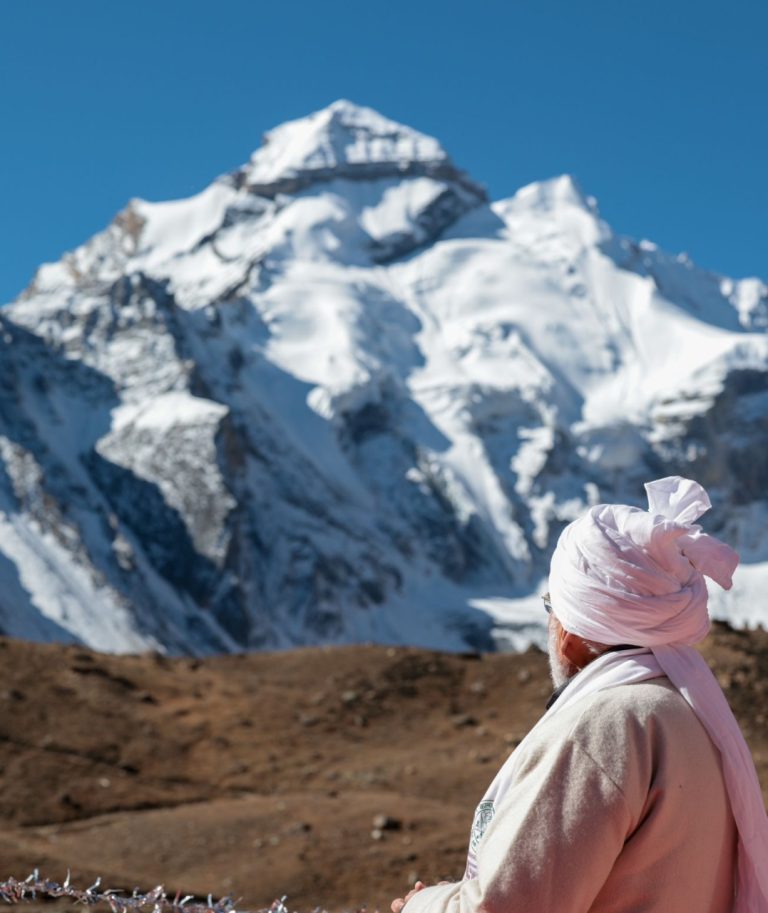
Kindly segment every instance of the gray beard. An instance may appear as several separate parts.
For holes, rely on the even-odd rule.
[[[548,632],[548,653],[550,673],[552,681],[556,689],[562,687],[571,677],[568,673],[568,665],[559,653],[556,646],[556,630],[555,626],[550,624]]]

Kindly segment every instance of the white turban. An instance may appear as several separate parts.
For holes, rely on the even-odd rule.
[[[626,643],[651,647],[671,643],[692,644],[704,639],[710,628],[704,575],[729,590],[739,557],[733,549],[691,524],[712,506],[704,489],[695,482],[675,476],[646,484],[649,511],[622,505],[597,505],[563,530],[551,563],[550,592],[556,616],[566,630],[604,644]]]
[[[720,687],[702,657],[690,645],[704,639],[709,629],[705,575],[728,590],[739,559],[735,551],[693,524],[711,505],[705,490],[695,482],[679,477],[670,477],[646,484],[649,511],[622,505],[596,505],[562,532],[551,563],[549,583],[553,612],[566,631],[606,645],[627,644],[650,648],[645,673],[639,667],[643,657],[617,654],[603,656],[578,675],[567,688],[568,703],[590,692],[652,676],[654,663],[659,673],[666,674],[695,712],[721,754],[724,777],[739,836],[739,865],[735,911],[741,913],[768,911],[768,819],[751,755]]]

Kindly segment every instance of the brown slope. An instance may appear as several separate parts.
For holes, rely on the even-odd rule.
[[[75,648],[0,640],[0,808],[5,824],[0,840],[1,873],[22,876],[37,865],[50,877],[62,878],[69,867],[79,883],[101,874],[110,887],[151,887],[158,883],[190,893],[236,893],[244,907],[261,907],[285,893],[293,910],[384,905],[418,876],[426,880],[460,876],[472,808],[500,763],[540,715],[549,688],[545,658],[539,653],[469,657],[378,647],[324,648],[199,660],[106,656]],[[719,626],[704,648],[750,741],[764,788],[768,786],[768,634],[735,632]],[[390,816],[400,827],[373,832],[376,815]]]

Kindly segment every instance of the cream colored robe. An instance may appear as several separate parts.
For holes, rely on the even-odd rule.
[[[485,830],[477,846],[477,877],[457,883],[423,889],[407,903],[404,913],[652,913],[731,913],[736,853],[736,833],[722,777],[719,755],[690,707],[666,678],[599,691],[554,714],[522,747],[525,753],[519,774],[490,816],[485,808]]]

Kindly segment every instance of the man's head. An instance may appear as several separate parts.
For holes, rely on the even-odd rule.
[[[675,476],[646,484],[650,508],[646,511],[625,505],[600,504],[593,507],[563,530],[552,559],[549,582],[554,615],[565,633],[560,634],[555,624],[553,636],[556,663],[563,659],[568,669],[581,668],[582,647],[568,633],[596,646],[627,644],[654,648],[669,644],[693,644],[704,638],[709,629],[705,574],[728,590],[739,557],[730,547],[706,534],[693,522],[711,506],[704,488],[692,481]]]

